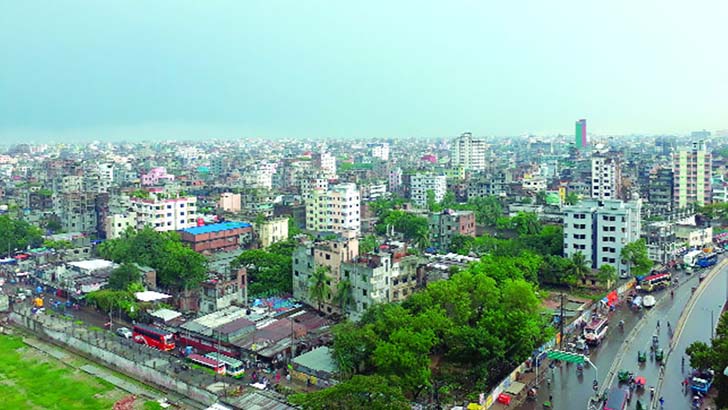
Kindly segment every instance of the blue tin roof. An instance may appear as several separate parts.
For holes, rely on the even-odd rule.
[[[242,228],[248,228],[253,226],[249,223],[245,222],[225,222],[221,223],[213,224],[203,226],[195,227],[184,229],[181,231],[191,234],[195,235],[202,234],[219,232],[233,229]]]

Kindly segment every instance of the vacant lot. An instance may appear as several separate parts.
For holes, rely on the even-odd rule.
[[[108,383],[67,366],[56,360],[25,345],[20,337],[0,335],[0,409],[57,409],[62,410],[111,409],[116,401],[128,395]],[[135,403],[135,408],[142,408],[143,403]]]

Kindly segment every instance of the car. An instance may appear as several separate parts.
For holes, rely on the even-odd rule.
[[[654,296],[650,295],[646,295],[643,299],[643,306],[647,308],[651,308],[656,304],[656,300]]]
[[[121,337],[128,339],[131,339],[132,337],[132,332],[129,328],[123,327],[121,327],[116,330],[116,334]]]

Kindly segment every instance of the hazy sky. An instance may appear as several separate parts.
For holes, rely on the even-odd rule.
[[[530,133],[572,133],[575,119],[588,117],[590,133],[679,133],[697,129],[728,129],[728,1],[648,1],[644,0],[574,1],[299,1],[204,0],[194,1],[34,1],[0,0],[0,137],[1,141],[171,137],[280,136],[451,136],[469,130],[478,135],[510,135]]]

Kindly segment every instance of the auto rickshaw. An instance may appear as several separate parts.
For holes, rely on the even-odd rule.
[[[633,373],[626,370],[620,370],[618,373],[618,379],[620,383],[630,383],[633,379]]]
[[[651,345],[652,350],[656,350],[659,346],[659,338],[656,334],[652,336],[652,347]]]
[[[647,360],[647,353],[642,351],[638,351],[638,363],[645,363]]]
[[[655,360],[659,363],[663,361],[664,357],[664,351],[662,348],[658,348],[655,354]]]

